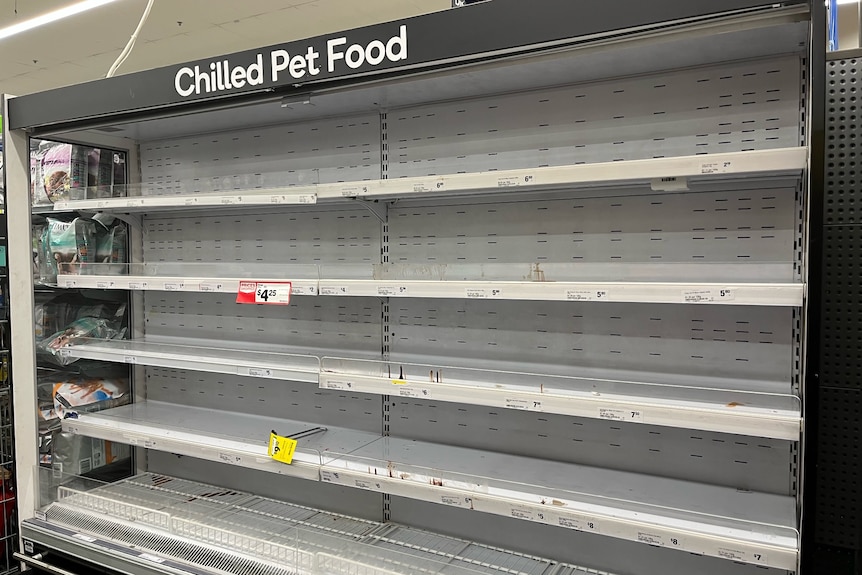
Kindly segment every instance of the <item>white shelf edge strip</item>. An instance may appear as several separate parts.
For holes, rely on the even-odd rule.
[[[669,282],[554,282],[388,280],[274,279],[254,281],[292,281],[292,295],[317,295],[332,296],[489,299],[525,301],[550,301],[735,305],[798,307],[802,305],[806,286],[800,283],[691,283]],[[57,285],[67,288],[237,293],[241,279],[226,278],[137,276],[111,275],[58,275]]]
[[[291,281],[291,295],[318,295],[318,279],[310,279],[278,280],[270,278],[253,280],[234,278],[144,276],[128,275],[61,275],[57,278],[57,286],[66,288],[109,289],[117,290],[154,291],[203,292],[225,293],[238,294],[240,282],[255,281],[276,283],[286,281]]]
[[[187,195],[157,195],[61,201],[53,205],[53,211],[80,210],[98,210],[115,211],[154,208],[199,208],[217,206],[301,205],[317,204],[317,194],[306,190],[306,186],[297,191],[290,188],[259,189],[244,191]]]
[[[388,378],[333,372],[321,372],[319,386],[324,389],[348,391],[461,403],[543,413],[550,413],[597,419],[700,430],[794,441],[798,441],[801,433],[801,411],[746,407],[741,405],[695,403],[691,401],[655,400],[645,397],[614,395],[610,397],[577,396],[494,388],[487,386],[413,382],[404,383]]]
[[[772,535],[755,531],[756,524],[740,521],[745,527],[729,528],[701,521],[668,517],[577,501],[544,501],[541,495],[507,491],[499,488],[478,490],[442,485],[431,477],[412,477],[408,480],[399,479],[398,470],[370,468],[365,464],[336,459],[322,465],[317,456],[297,451],[293,465],[283,465],[266,457],[265,446],[220,440],[188,432],[168,431],[152,425],[106,421],[98,416],[83,415],[78,419],[64,419],[63,428],[68,432],[255,469],[362,489],[505,516],[695,553],[774,568],[795,569],[798,551],[798,537]]]
[[[807,149],[802,147],[767,150],[598,163],[408,178],[389,180],[374,180],[276,188],[180,195],[158,195],[66,201],[55,203],[53,210],[141,210],[149,208],[190,208],[217,206],[315,204],[320,199],[378,196],[405,196],[490,190],[507,191],[565,186],[594,185],[628,182],[649,182],[688,178],[723,178],[747,174],[801,172],[807,164]]]

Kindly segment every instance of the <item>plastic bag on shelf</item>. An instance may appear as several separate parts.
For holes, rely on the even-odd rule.
[[[57,274],[82,274],[86,265],[93,262],[96,226],[94,222],[80,218],[76,218],[70,222],[49,218],[42,234],[41,251],[40,280],[47,282],[55,282]]]
[[[40,417],[44,420],[61,419],[70,413],[75,413],[81,408],[126,397],[129,392],[128,380],[124,378],[85,378],[70,376],[58,372],[58,377],[41,377],[37,387],[40,409]]]
[[[74,321],[64,329],[53,334],[39,343],[38,348],[40,353],[49,357],[56,364],[65,366],[75,361],[75,359],[64,355],[61,350],[68,345],[73,345],[79,339],[84,338],[107,339],[122,339],[125,334],[125,328],[120,328],[116,323],[106,319],[91,317],[84,317]]]

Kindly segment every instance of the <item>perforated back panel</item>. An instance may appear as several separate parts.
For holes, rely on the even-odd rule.
[[[144,240],[144,260],[150,262],[166,261],[197,262],[255,262],[297,264],[378,262],[380,251],[380,222],[366,209],[345,207],[340,209],[296,208],[288,211],[276,209],[236,215],[156,216],[147,217]]]
[[[835,556],[840,547],[857,553],[855,561],[848,556],[849,562],[836,572],[849,573],[859,566],[858,550],[862,549],[862,498],[858,492],[862,469],[862,448],[860,444],[862,412],[862,357],[860,353],[862,338],[862,310],[859,277],[862,266],[862,232],[859,225],[858,206],[862,199],[858,143],[862,130],[861,118],[862,58],[848,57],[827,60],[826,179],[824,189],[823,251],[820,354],[819,425],[817,443],[809,448],[817,452],[816,493],[809,491],[806,497],[816,498],[816,515],[813,526],[816,542],[824,546],[823,556]]]
[[[662,305],[573,303],[569,302],[534,302],[528,305],[495,301],[412,300],[401,299],[390,304],[393,323],[391,345],[393,360],[416,354],[454,358],[474,364],[485,361],[500,369],[521,365],[521,371],[572,373],[578,367],[600,367],[637,372],[666,373],[771,380],[775,385],[752,381],[750,389],[781,393],[790,393],[791,345],[791,311],[779,308],[727,308]]]
[[[340,298],[334,306],[322,299],[296,297],[290,306],[254,306],[236,305],[234,296],[228,294],[161,292],[147,292],[145,303],[147,335],[160,338],[193,338],[220,341],[223,346],[234,340],[241,348],[252,344],[306,348],[310,352],[325,349],[339,349],[360,352],[374,352],[380,350],[380,302],[375,298]]]
[[[378,116],[370,116],[315,121],[308,123],[252,129],[153,142],[140,146],[144,188],[151,193],[166,194],[193,193],[235,189],[267,188],[380,178],[380,145]]]
[[[394,111],[388,114],[390,177],[398,177],[625,160],[785,147],[799,145],[800,103],[800,59],[790,58],[690,70],[571,87],[426,106]]]
[[[639,196],[593,191],[594,197],[584,197],[582,192],[552,199],[492,199],[430,204],[396,204],[390,211],[390,260],[394,262],[423,262],[427,261],[485,263],[555,262],[562,263],[701,263],[792,262],[793,256],[796,181],[769,181],[751,185],[751,189],[737,189],[695,194],[647,194],[641,187]],[[776,280],[792,281],[791,268],[788,264],[787,275]]]
[[[381,427],[382,409],[380,397],[372,395],[323,390],[312,384],[280,381],[274,384],[270,381],[245,377],[160,368],[147,368],[148,399],[159,401],[169,401],[196,407],[223,409],[227,403],[232,410],[264,416],[298,420],[323,425],[335,425],[379,433]]]

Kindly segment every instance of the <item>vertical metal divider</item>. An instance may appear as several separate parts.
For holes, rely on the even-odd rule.
[[[382,359],[387,362],[390,358],[390,340],[391,336],[390,315],[390,298],[381,298],[381,333],[382,337],[381,348]],[[380,175],[381,179],[388,179],[388,138],[387,115],[386,111],[381,111],[380,116]],[[381,253],[380,262],[384,264],[389,263],[389,216],[388,203],[385,203],[383,213],[384,217],[381,223]],[[391,399],[389,395],[382,395],[382,435],[385,437],[390,435],[390,417]],[[391,521],[391,495],[385,492],[382,496],[383,512],[383,522]]]
[[[144,299],[147,292],[141,291],[131,291],[130,296],[129,330],[132,340],[145,337],[145,322]],[[143,245],[145,233],[144,224],[145,214],[138,220],[140,226],[128,226],[129,261],[135,263],[144,263],[144,250]],[[133,401],[136,403],[147,400],[147,392],[146,367],[138,365],[130,365],[131,387],[133,394]],[[142,184],[142,174],[138,142],[134,142],[127,150],[127,183],[133,185]],[[133,464],[138,474],[148,470],[147,451],[144,447],[136,447],[133,452]]]
[[[18,521],[33,518],[39,505],[38,462],[39,445],[36,373],[36,349],[33,331],[34,319],[34,292],[32,262],[31,219],[29,184],[29,135],[23,130],[10,131],[8,122],[3,122],[3,135],[6,190],[6,211],[8,226],[8,253],[10,320],[12,357],[17,359],[12,364],[12,394],[15,417],[16,487]],[[9,96],[3,96],[3,117],[8,118]],[[23,542],[19,535],[19,547],[23,550]]]

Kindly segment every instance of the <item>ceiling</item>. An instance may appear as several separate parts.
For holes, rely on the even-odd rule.
[[[121,74],[290,41],[412,16],[449,8],[452,0],[156,0],[150,16],[139,37],[135,49],[116,74]],[[113,3],[0,41],[0,92],[20,95],[96,79],[103,77],[125,45],[143,13],[148,0],[120,0]],[[70,4],[76,0],[0,0],[0,28]]]

